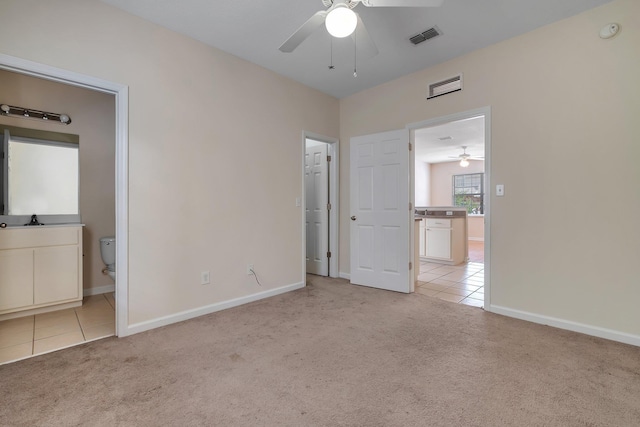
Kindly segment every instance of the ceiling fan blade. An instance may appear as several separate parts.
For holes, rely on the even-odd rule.
[[[289,53],[296,49],[300,44],[324,23],[328,12],[324,10],[316,13],[292,34],[279,48],[280,51]]]
[[[465,158],[468,160],[484,160],[484,157],[481,157],[468,155],[465,156],[461,155],[459,156],[448,156],[448,158],[460,160],[464,158]]]
[[[357,25],[355,30],[351,37],[353,38],[356,44],[356,50],[359,56],[367,58],[371,57],[376,56],[379,52],[374,42],[370,36],[364,24],[359,15],[356,12],[357,20]]]
[[[368,7],[438,7],[443,4],[444,0],[361,0],[362,4]]]

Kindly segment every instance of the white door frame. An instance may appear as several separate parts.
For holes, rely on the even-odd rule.
[[[108,81],[4,54],[0,54],[0,69],[6,70],[43,79],[115,95],[115,124],[116,128],[115,151],[115,157],[116,187],[115,191],[116,223],[116,317],[115,332],[116,336],[123,337],[128,335],[128,198],[128,86]]]
[[[331,209],[329,213],[329,250],[331,254],[329,261],[329,277],[339,277],[338,267],[339,255],[339,171],[339,141],[338,139],[325,136],[307,131],[303,131],[302,138],[302,155],[301,159],[302,171],[302,196],[301,200],[302,214],[302,253],[306,254],[306,242],[305,219],[306,205],[305,182],[305,157],[306,139],[311,139],[328,144],[328,153],[331,157],[331,161],[328,168],[329,174],[329,202],[331,205]],[[305,255],[302,258],[302,280],[306,285],[306,268]]]
[[[485,120],[485,198],[484,229],[484,286],[485,290],[484,299],[484,306],[485,310],[490,311],[491,305],[491,283],[490,279],[491,275],[490,249],[491,235],[491,191],[492,193],[491,178],[491,106],[486,106],[480,108],[452,114],[414,123],[407,124],[406,127],[410,132],[410,143],[415,147],[415,130],[422,128],[435,126],[480,116],[484,116]],[[415,148],[410,151],[410,201],[415,207]],[[411,237],[410,247],[411,253],[411,260],[415,259],[414,248],[414,233],[410,233]],[[419,268],[418,265],[413,268]]]

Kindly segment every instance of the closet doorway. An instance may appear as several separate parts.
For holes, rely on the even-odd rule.
[[[332,277],[338,277],[338,146],[338,140],[309,133],[305,133],[303,143],[303,196],[304,254],[304,271],[309,274]]]

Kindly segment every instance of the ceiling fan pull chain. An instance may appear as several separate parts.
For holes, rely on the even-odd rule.
[[[354,34],[354,68],[353,77],[356,78],[357,76],[357,31],[355,31]]]
[[[333,64],[333,37],[330,37],[330,61],[329,70],[334,70],[335,68]]]

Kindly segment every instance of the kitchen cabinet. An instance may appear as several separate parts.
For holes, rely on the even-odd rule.
[[[462,263],[468,260],[466,217],[456,217],[454,218],[426,218],[421,221],[424,223],[424,232],[420,232],[420,254],[422,258],[429,261],[453,265]]]
[[[0,318],[18,317],[14,313],[24,312],[24,315],[81,305],[82,301],[82,228],[78,225],[72,226],[21,227],[0,230]]]
[[[425,240],[426,248],[426,258],[435,258],[445,260],[451,260],[452,219],[426,218],[426,236]]]

